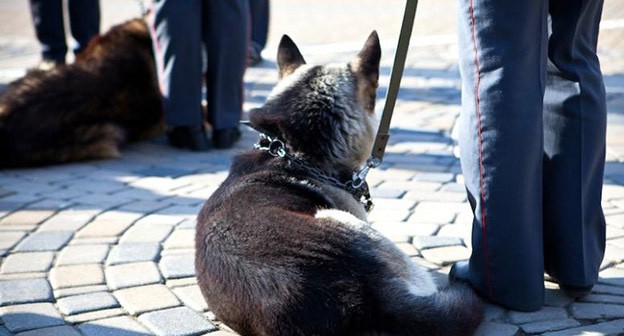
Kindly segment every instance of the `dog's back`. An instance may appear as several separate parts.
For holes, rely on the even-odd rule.
[[[196,244],[196,270],[199,286],[211,309],[222,321],[242,335],[471,335],[482,317],[481,302],[470,289],[459,284],[439,291],[427,272],[413,263],[388,240],[368,226],[363,206],[343,185],[365,160],[374,139],[374,103],[378,76],[380,49],[376,34],[372,34],[357,58],[351,64],[322,67],[306,66],[295,45],[285,37],[280,44],[278,62],[282,79],[263,107],[250,114],[251,125],[269,134],[275,146],[282,146],[283,152],[268,149],[252,151],[236,157],[226,180],[205,204],[197,219]]]
[[[162,113],[152,52],[151,39],[145,23],[139,18],[114,27],[104,35],[95,37],[74,64],[58,67],[49,71],[31,70],[22,78],[10,84],[0,98],[0,167],[25,166],[114,157],[119,155],[118,148],[123,142],[137,140],[155,132],[162,127]]]

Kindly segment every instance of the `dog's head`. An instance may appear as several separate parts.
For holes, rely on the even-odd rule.
[[[376,122],[374,111],[381,53],[377,32],[372,32],[358,55],[348,63],[319,66],[307,65],[296,45],[287,35],[283,36],[279,46],[277,59],[280,80],[268,98],[264,106],[253,111],[250,116],[251,123],[255,128],[264,130],[284,141],[291,152],[319,166],[334,167],[342,165],[352,170],[359,169],[369,155],[374,139]]]

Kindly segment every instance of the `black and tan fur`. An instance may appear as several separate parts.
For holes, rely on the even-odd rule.
[[[282,39],[278,53],[278,63],[281,79],[263,107],[252,112],[250,118],[253,126],[281,139],[286,145],[290,158],[273,157],[265,151],[253,150],[236,157],[226,180],[205,204],[198,217],[196,236],[196,271],[200,288],[210,308],[220,320],[242,335],[472,335],[482,316],[481,303],[469,288],[458,284],[438,291],[429,273],[413,263],[389,241],[367,225],[364,208],[350,193],[331,184],[317,172],[346,182],[361,167],[370,152],[374,137],[375,121],[373,108],[379,73],[380,49],[377,33],[372,33],[359,55],[349,65],[307,66],[296,46],[287,36]]]
[[[119,145],[152,136],[162,129],[162,109],[152,50],[152,43],[147,24],[141,19],[135,19],[113,27],[106,33],[93,39],[87,48],[73,64],[58,67],[49,71],[31,70],[22,78],[10,84],[0,98],[0,168],[41,165],[86,160],[119,157]]]

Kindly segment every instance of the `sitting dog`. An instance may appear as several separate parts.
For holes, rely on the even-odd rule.
[[[0,168],[41,165],[95,159],[115,158],[120,155],[119,146],[127,142],[139,140],[154,135],[163,129],[162,108],[152,48],[152,43],[147,24],[141,19],[135,19],[113,27],[106,34],[93,38],[86,50],[78,56],[76,62],[70,65],[57,67],[49,71],[31,70],[22,78],[10,84],[0,98]]]
[[[279,81],[264,106],[250,113],[250,125],[264,134],[256,149],[235,157],[228,177],[207,201],[198,216],[196,235],[196,272],[199,286],[210,308],[220,320],[242,335],[472,335],[482,317],[482,304],[470,288],[459,283],[438,291],[429,273],[416,265],[391,242],[370,227],[366,220],[366,212],[360,200],[343,182],[351,180],[353,172],[358,171],[369,155],[375,134],[374,108],[381,52],[377,34],[373,32],[356,58],[349,63],[320,66],[307,66],[296,45],[285,35],[282,39],[278,50]]]

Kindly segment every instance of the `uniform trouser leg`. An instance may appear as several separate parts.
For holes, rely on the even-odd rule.
[[[63,16],[63,8],[61,0],[31,0],[30,2],[35,31],[37,38],[41,44],[42,52],[42,58],[46,60],[51,60],[64,63],[67,51],[67,47],[65,39],[65,34]]]
[[[548,83],[544,100],[544,241],[546,271],[560,283],[570,286],[591,286],[595,284],[605,247],[605,222],[601,207],[601,196],[605,151],[606,114],[604,85],[596,52],[598,29],[603,0],[588,1],[572,0],[550,0],[550,11],[552,19],[552,32],[549,43]]]
[[[204,37],[206,45],[208,62],[207,79],[208,122],[217,130],[238,127],[242,111],[243,98],[243,79],[247,58],[247,49],[249,38],[249,13],[248,0],[210,0],[204,2]]]
[[[257,50],[263,50],[266,45],[268,33],[270,12],[269,11],[269,0],[249,0],[251,16],[251,40],[254,44]]]
[[[459,16],[460,69],[462,76],[462,111],[460,119],[460,135],[461,163],[470,202],[474,212],[472,248],[467,279],[480,294],[496,303],[517,310],[535,310],[542,306],[544,293],[543,282],[542,181],[543,136],[542,121],[543,95],[545,84],[547,44],[547,3],[541,0],[460,0]]]
[[[163,105],[165,121],[168,126],[202,126],[201,98],[202,94],[201,25],[201,0],[160,0],[153,3],[154,15],[152,29],[157,66],[160,85],[163,97]]]
[[[100,21],[100,13],[99,0],[69,0],[68,2],[69,22],[72,35],[78,44],[74,51],[75,54],[79,53],[86,48],[90,39],[99,33]]]

